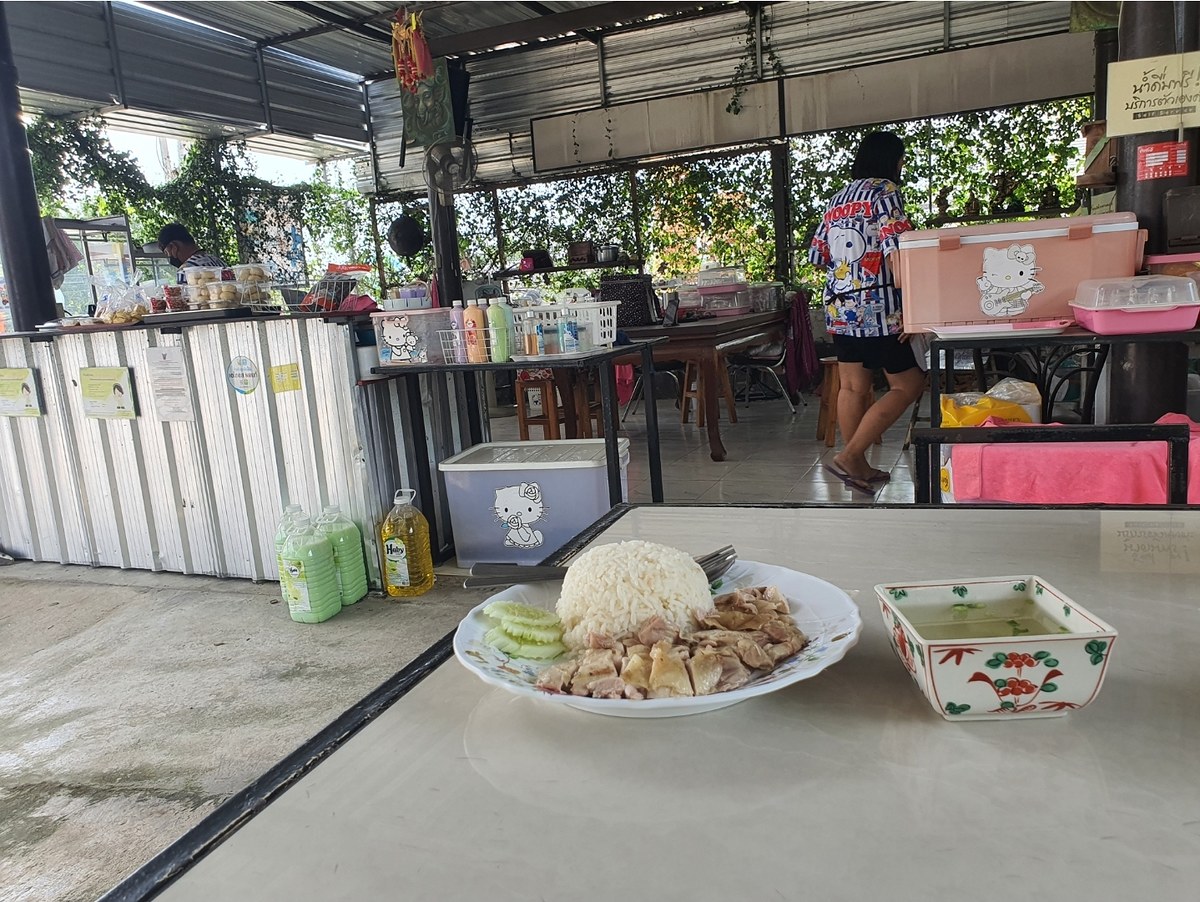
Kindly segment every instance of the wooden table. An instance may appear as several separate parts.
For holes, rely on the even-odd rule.
[[[717,375],[726,355],[781,338],[786,333],[787,315],[786,310],[731,317],[718,317],[669,326],[661,325],[623,329],[632,341],[665,338],[669,340],[654,346],[653,353],[655,361],[695,362],[700,372],[700,385],[711,458],[715,461],[725,461],[727,453],[721,439],[719,421],[720,380]],[[623,363],[638,363],[631,359],[617,361]]]
[[[843,588],[862,609],[863,635],[844,660],[812,679],[710,714],[634,721],[584,713],[488,687],[451,657],[448,638],[119,886],[106,902],[148,899],[165,886],[159,902],[380,900],[594,900],[629,895],[651,899],[920,899],[1193,900],[1200,877],[1200,783],[1197,779],[1200,620],[1197,616],[1199,511],[1175,510],[657,505],[613,512],[585,538],[599,542],[651,537],[699,554],[733,540],[744,557],[812,573]],[[1104,687],[1091,706],[1063,717],[1005,723],[948,723],[932,710],[893,653],[872,588],[879,582],[1007,574],[1039,575],[1115,626],[1120,634]],[[878,537],[878,555],[844,536]],[[1159,539],[1129,540],[1150,529]]]

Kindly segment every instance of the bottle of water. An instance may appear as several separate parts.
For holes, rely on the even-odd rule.
[[[319,623],[337,614],[342,608],[332,544],[329,539],[314,528],[308,515],[299,515],[285,541],[282,553],[283,562],[282,577],[284,596],[293,620],[306,623]]]
[[[342,513],[337,505],[326,506],[317,527],[330,541],[332,545],[342,606],[354,604],[363,598],[369,591],[363,551],[361,534],[357,526]]]

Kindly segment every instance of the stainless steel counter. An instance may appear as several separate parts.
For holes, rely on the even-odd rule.
[[[659,507],[635,509],[607,528],[596,541],[651,537],[698,553],[732,540],[745,557],[805,570],[845,588],[861,607],[865,626],[859,645],[842,661],[810,681],[712,713],[654,721],[608,718],[509,695],[478,681],[454,660],[426,660],[413,688],[168,887],[161,900],[256,899],[588,900],[623,896],[676,899],[971,899],[1008,898],[1192,900],[1200,873],[1200,782],[1194,773],[1200,734],[1200,511]],[[1042,576],[1121,631],[1105,685],[1093,705],[1060,718],[1002,723],[944,721],[928,705],[890,649],[871,586],[884,581],[1030,573]],[[171,851],[181,868],[191,861],[186,843]]]
[[[35,560],[265,579],[277,579],[273,537],[284,504],[298,501],[310,512],[337,503],[365,532],[372,578],[377,577],[374,526],[390,506],[395,488],[426,486],[417,501],[433,522],[435,545],[450,545],[448,509],[436,472],[436,462],[463,449],[467,428],[458,383],[464,376],[422,377],[419,408],[392,383],[369,381],[370,348],[360,361],[352,324],[311,317],[286,317],[167,327],[6,338],[0,342],[0,368],[33,368],[42,398],[43,417],[0,417],[0,547],[17,557]],[[84,415],[78,370],[85,367],[129,367],[138,416],[134,419],[98,419]],[[163,421],[146,356],[158,347],[181,347],[191,399],[189,420]],[[235,357],[247,357],[258,374],[258,386],[243,395],[228,383],[226,368]],[[428,440],[420,447],[408,439],[414,414],[424,420]]]

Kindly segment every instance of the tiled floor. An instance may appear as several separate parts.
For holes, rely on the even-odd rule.
[[[836,448],[828,448],[815,438],[819,398],[808,396],[793,417],[784,401],[757,400],[737,407],[738,423],[729,424],[722,404],[722,437],[728,453],[726,462],[711,461],[705,432],[692,422],[683,426],[673,400],[662,400],[658,407],[665,500],[671,502],[769,502],[785,501],[860,504],[870,504],[873,500],[850,490],[823,469],[822,464],[831,460]],[[873,466],[890,471],[892,478],[873,499],[877,503],[913,503],[912,451],[901,451],[911,412],[911,408],[868,454]],[[644,414],[640,406],[622,425],[621,434],[631,439],[631,457],[628,473],[631,502],[650,502]],[[515,417],[492,417],[493,441],[516,439]],[[540,438],[540,429],[533,429],[533,438]]]

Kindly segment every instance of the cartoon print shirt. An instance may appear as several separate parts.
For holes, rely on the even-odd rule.
[[[882,179],[859,179],[852,182],[832,198],[812,240],[809,255],[809,262],[827,269],[824,297],[827,330],[832,333],[860,337],[878,337],[901,332],[901,296],[886,262],[887,255],[898,250],[900,234],[913,228],[903,209],[903,202],[895,182]]]

